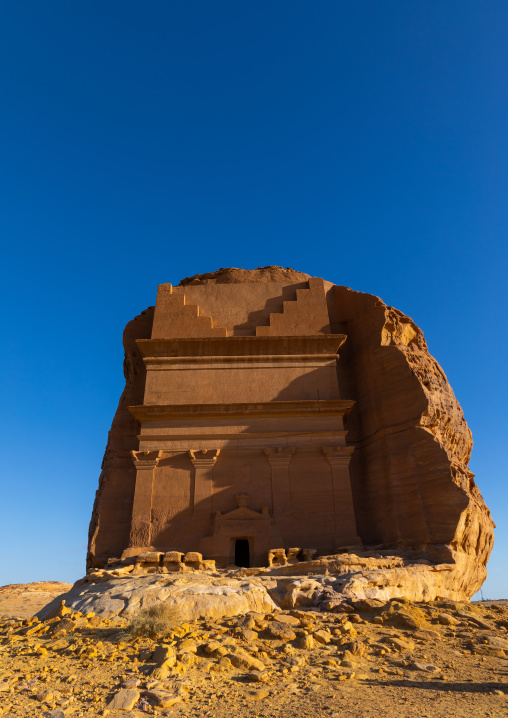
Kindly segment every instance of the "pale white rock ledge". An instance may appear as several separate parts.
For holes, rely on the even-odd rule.
[[[350,610],[356,600],[374,599],[386,602],[393,598],[407,598],[413,601],[430,601],[442,598],[465,600],[460,582],[461,568],[454,563],[430,565],[426,562],[401,565],[403,558],[363,560],[364,566],[360,565],[357,557],[347,565],[346,556],[322,558],[307,565],[307,575],[288,575],[290,567],[279,570],[262,569],[215,572],[197,570],[182,574],[168,574],[154,573],[132,575],[121,570],[103,570],[90,574],[76,582],[70,590],[54,599],[37,614],[40,619],[46,618],[64,600],[67,607],[83,613],[92,612],[104,618],[117,616],[128,617],[139,609],[158,602],[166,602],[177,607],[183,621],[203,618],[212,619],[245,614],[251,611],[267,614],[281,609],[302,608],[319,608],[330,611]]]
[[[177,578],[155,574],[124,578],[114,578],[94,582],[83,579],[77,582],[68,593],[63,594],[43,608],[37,615],[43,620],[64,599],[66,606],[85,614],[92,611],[98,616],[109,617],[120,615],[127,617],[135,613],[139,609],[157,602],[166,602],[177,607],[183,620],[193,620],[199,618],[218,618],[239,615],[252,611],[263,613],[273,612],[277,607],[264,586],[243,580],[225,579],[211,579],[196,572],[193,576]]]

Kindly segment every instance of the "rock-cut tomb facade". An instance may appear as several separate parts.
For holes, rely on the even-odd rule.
[[[270,267],[249,271],[229,269],[184,280],[180,285],[163,284],[158,287],[156,304],[127,325],[124,336],[126,385],[111,430],[90,527],[89,566],[96,567],[142,555],[155,555],[159,565],[185,557],[218,566],[266,566],[283,553],[297,561],[315,556],[395,547],[427,562],[462,562],[470,590],[481,582],[492,543],[492,521],[467,466],[472,444],[469,430],[442,369],[428,352],[421,330],[406,316],[374,297],[290,270]]]

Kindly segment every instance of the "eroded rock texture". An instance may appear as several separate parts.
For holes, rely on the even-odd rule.
[[[410,561],[426,560],[440,568],[442,595],[470,597],[486,578],[486,565],[493,543],[493,521],[468,468],[472,444],[471,435],[457,401],[441,367],[428,352],[422,331],[406,316],[374,296],[324,282],[330,326],[324,333],[347,335],[337,367],[340,398],[356,402],[347,423],[347,444],[353,448],[350,472],[357,528],[365,549],[390,550]],[[154,308],[149,308],[127,325],[124,334],[126,384],[110,432],[90,526],[88,566],[102,566],[121,555],[129,544],[136,475],[131,453],[139,448],[140,425],[127,408],[143,404],[146,370],[136,340],[151,338]],[[308,275],[274,266],[255,270],[227,269],[182,280],[182,288],[211,284],[239,284],[280,283],[284,291],[306,286]],[[259,307],[259,317],[251,311],[252,320],[262,324],[264,307]]]
[[[493,546],[493,522],[468,466],[472,445],[471,433],[443,370],[429,352],[422,332],[411,319],[374,296],[335,286],[329,290],[328,300],[335,331],[346,332],[348,339],[341,351],[341,359],[338,365],[339,381],[343,394],[357,401],[348,423],[348,442],[355,445],[351,468],[352,482],[360,534],[366,544],[380,543],[416,552],[437,562],[454,562],[461,568],[454,576],[456,588],[471,596],[486,578],[486,564]]]
[[[139,424],[132,416],[126,407],[142,403],[143,399],[146,372],[142,357],[136,345],[136,339],[150,338],[155,307],[150,307],[127,324],[123,336],[123,342],[125,353],[124,365],[125,387],[113,420],[103,461],[89,531],[89,561],[93,562],[95,555],[108,556],[120,556],[129,538],[136,473],[131,454],[138,446]]]

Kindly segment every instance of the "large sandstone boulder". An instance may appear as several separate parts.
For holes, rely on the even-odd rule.
[[[128,618],[154,603],[167,603],[176,609],[180,620],[187,621],[201,618],[214,619],[252,613],[269,614],[280,609],[309,608],[330,611],[351,611],[360,600],[377,601],[379,605],[396,598],[420,602],[445,598],[457,601],[464,599],[461,577],[465,567],[457,562],[437,564],[407,556],[374,555],[364,551],[362,555],[346,554],[327,556],[293,565],[263,569],[253,575],[238,569],[214,571],[198,570],[176,575],[158,573],[137,574],[131,566],[94,571],[75,583],[69,591],[58,596],[37,613],[42,620],[58,615],[66,615],[78,611],[85,615],[90,612],[103,618],[119,617]]]
[[[493,544],[493,522],[468,467],[472,446],[471,434],[444,372],[429,352],[422,332],[412,320],[377,297],[325,282],[330,332],[347,336],[338,365],[340,395],[355,402],[347,423],[347,444],[354,448],[350,469],[351,482],[358,533],[365,547],[426,560],[432,565],[448,565],[447,581],[440,580],[443,594],[454,598],[469,597],[481,586],[486,576],[486,566]],[[126,384],[110,432],[90,526],[88,567],[104,566],[109,558],[119,557],[128,543],[136,475],[131,455],[138,447],[139,424],[126,407],[142,404],[146,372],[136,339],[150,339],[154,313],[153,306],[127,324],[124,334]],[[275,266],[256,270],[226,269],[185,279],[181,286],[275,282],[299,285],[309,279],[308,275]],[[414,574],[414,582],[426,581],[431,572],[423,569]],[[368,597],[364,583],[355,579],[357,588]]]
[[[136,577],[118,578],[106,575],[99,577],[90,576],[77,582],[69,592],[60,596],[42,609],[37,615],[43,620],[64,601],[67,607],[84,614],[92,612],[99,616],[108,617],[119,615],[129,617],[141,608],[147,607],[155,602],[165,602],[177,609],[181,620],[186,621],[202,618],[212,619],[240,615],[253,611],[261,613],[270,613],[277,608],[264,586],[255,583],[226,579],[213,579],[205,575],[175,578],[155,574]]]

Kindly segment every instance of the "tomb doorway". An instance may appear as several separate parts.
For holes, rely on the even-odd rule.
[[[249,540],[244,538],[238,538],[234,540],[234,565],[241,567],[250,567],[250,551]]]

